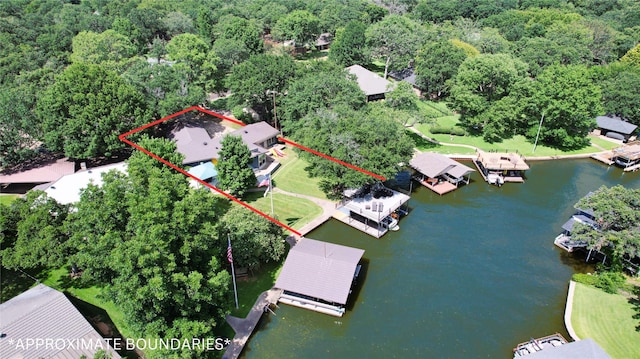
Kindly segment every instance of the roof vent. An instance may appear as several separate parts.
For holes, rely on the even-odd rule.
[[[207,142],[203,142],[203,146],[204,144],[205,146],[209,144]]]

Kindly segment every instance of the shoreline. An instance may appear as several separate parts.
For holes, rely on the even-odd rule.
[[[564,319],[565,326],[569,334],[574,341],[578,341],[582,339],[578,337],[578,336],[573,328],[571,321],[572,312],[573,306],[573,299],[575,290],[576,282],[570,279],[569,283],[569,287],[568,291],[566,304],[565,308]]]

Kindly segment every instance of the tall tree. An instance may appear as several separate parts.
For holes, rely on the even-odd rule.
[[[435,42],[428,42],[417,53],[415,64],[416,84],[424,91],[435,94],[439,97],[448,93],[448,81],[456,75],[459,67],[467,57],[463,49],[460,48],[449,41],[439,41]]]
[[[115,63],[120,62],[131,57],[135,54],[135,48],[127,37],[118,33],[113,30],[108,30],[102,33],[98,33],[83,31],[76,35],[72,41],[72,53],[69,58],[73,62],[81,62],[94,64],[98,64],[106,62]]]
[[[533,140],[537,134],[539,123],[544,113],[544,119],[540,131],[539,140],[549,146],[564,149],[576,149],[588,145],[587,133],[595,126],[595,117],[602,114],[601,95],[601,89],[592,81],[587,67],[578,65],[568,66],[555,65],[547,68],[541,73],[533,84],[533,89],[531,97],[525,101],[528,105],[527,113],[530,123],[530,129],[526,136]]]
[[[4,86],[0,88],[0,128],[3,128],[0,132],[0,166],[5,167],[15,165],[32,158],[36,155],[36,149],[40,132],[38,128],[37,121],[32,111],[29,96],[23,93],[20,89]]]
[[[385,64],[384,78],[387,77],[389,70],[397,70],[407,68],[413,59],[418,48],[424,31],[421,29],[420,25],[405,17],[397,15],[389,15],[381,21],[370,26],[366,31],[366,41],[373,58],[381,59]]]
[[[263,42],[261,38],[262,30],[255,20],[248,20],[232,15],[228,15],[220,18],[218,23],[214,26],[215,40],[217,41],[221,39],[235,40],[241,42],[250,54],[258,54],[263,52]]]
[[[175,36],[167,45],[166,48],[169,58],[177,62],[175,66],[183,73],[187,74],[186,82],[195,84],[202,87],[206,91],[211,91],[220,87],[221,76],[215,64],[219,60],[210,50],[208,44],[197,35],[188,33]]]
[[[42,120],[45,144],[52,151],[64,151],[65,155],[74,158],[93,158],[101,156],[109,156],[125,149],[126,145],[117,139],[119,135],[148,121],[149,115],[146,104],[141,94],[116,74],[105,69],[99,65],[77,63],[70,66],[55,79],[55,83],[47,89],[37,103],[37,114]]]
[[[243,142],[241,137],[237,136],[227,135],[222,139],[217,168],[218,172],[218,182],[219,186],[230,194],[234,196],[242,197],[247,189],[256,185],[256,177],[253,171],[250,167],[251,161],[251,153],[246,144]]]
[[[366,28],[364,24],[358,21],[351,21],[343,28],[337,29],[335,38],[331,45],[331,50],[329,53],[329,59],[333,61],[337,64],[344,67],[350,66],[356,64],[363,65],[366,63],[365,44],[365,32]]]
[[[288,86],[286,91],[287,95],[283,97],[282,104],[278,115],[284,128],[289,132],[293,132],[306,125],[302,119],[307,115],[315,113],[318,109],[342,107],[350,109],[358,109],[364,106],[366,102],[365,96],[355,81],[351,80],[346,72],[339,68],[335,68],[319,71],[311,70],[304,76],[294,81]]]
[[[640,125],[640,106],[637,105],[640,103],[640,91],[636,90],[640,88],[640,66],[635,66],[622,63],[614,63],[604,67],[596,67],[593,71],[602,73],[596,76],[602,91],[602,101],[604,113],[615,114],[630,121],[636,125]]]
[[[482,54],[476,57],[466,59],[459,68],[456,76],[453,80],[451,90],[451,98],[453,105],[462,114],[461,121],[466,128],[482,132],[483,123],[480,115],[485,111],[495,102],[509,95],[512,89],[519,83],[525,81],[527,66],[522,62],[506,54]]]
[[[297,65],[290,56],[282,55],[261,54],[252,56],[246,61],[233,67],[231,72],[227,78],[227,85],[232,93],[231,101],[233,104],[250,107],[257,111],[262,116],[271,116],[273,109],[273,98],[272,91],[278,93],[283,93],[289,82],[297,76]]]
[[[63,224],[69,212],[68,205],[61,205],[41,191],[30,191],[25,198],[18,199],[8,208],[1,208],[0,218],[0,238],[3,249],[0,253],[2,257],[2,266],[9,269],[42,268],[54,268],[65,264],[68,257],[72,252],[72,248],[69,244],[67,233],[63,229]]]
[[[286,15],[278,20],[274,27],[272,32],[275,39],[280,41],[293,40],[297,46],[304,46],[309,44],[313,44],[319,34],[319,19],[314,15],[308,11],[304,10],[295,10]]]

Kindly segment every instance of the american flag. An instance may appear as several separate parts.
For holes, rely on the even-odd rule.
[[[271,185],[270,184],[270,177],[268,174],[258,185],[258,187],[267,186]]]
[[[231,263],[232,265],[233,261],[232,252],[232,248],[230,242],[229,243],[227,251],[227,258],[230,264]]]

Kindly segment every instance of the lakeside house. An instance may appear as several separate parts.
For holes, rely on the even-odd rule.
[[[359,87],[365,94],[367,98],[367,102],[384,99],[385,98],[385,94],[392,91],[392,83],[375,73],[359,65],[353,65],[346,68],[349,73],[355,75]]]
[[[330,33],[323,33],[318,36],[318,37],[315,42],[315,48],[318,50],[325,50],[329,49],[331,43],[332,43],[333,39],[333,35]]]
[[[636,140],[636,134],[637,126],[619,117],[613,116],[596,116],[597,129],[594,132],[595,135],[602,135],[625,142]]]
[[[343,315],[355,282],[359,275],[361,267],[359,263],[365,250],[304,238],[291,248],[288,254],[274,287],[283,290],[279,302],[339,317]]]
[[[524,172],[530,169],[525,160],[520,154],[516,153],[484,152],[486,151],[477,150],[478,153],[474,163],[483,177],[488,183],[500,186],[506,182],[523,183],[525,179]]]
[[[102,349],[112,358],[116,359],[121,357],[84,317],[64,294],[43,284],[39,284],[34,287],[5,302],[0,305],[0,358],[78,358],[82,357],[93,358],[97,351]],[[53,344],[48,345],[31,343],[38,338],[54,340]],[[110,331],[103,323],[93,323],[99,328]]]
[[[277,138],[279,131],[263,121],[247,125],[237,130],[229,132],[221,131],[211,134],[207,130],[204,126],[179,124],[173,128],[169,137],[172,140],[176,143],[177,151],[185,156],[182,164],[188,166],[195,166],[202,163],[211,161],[215,164],[219,156],[219,152],[222,146],[221,141],[225,135],[240,136],[251,152],[252,161],[251,166],[254,169],[260,169],[264,167],[267,162],[267,156],[270,147],[277,143]]]
[[[409,212],[401,207],[410,200],[410,196],[385,187],[379,183],[375,185],[367,185],[357,189],[347,190],[343,192],[344,196],[341,207],[334,213],[333,217],[344,223],[375,237],[379,238],[385,234],[390,230],[394,231],[399,230],[398,224],[398,220],[401,215]]]
[[[470,174],[475,170],[448,157],[437,153],[424,152],[414,156],[410,162],[410,166],[418,172],[412,177],[429,189],[441,195],[456,190],[460,184],[468,184],[470,181]]]
[[[76,170],[76,163],[68,158],[61,158],[59,159],[52,159],[43,161],[24,166],[19,170],[11,172],[5,171],[0,173],[0,186],[2,192],[11,193],[17,193],[24,194],[29,190],[36,187],[45,187],[66,175],[73,174]]]
[[[113,164],[91,168],[86,170],[79,171],[75,173],[66,175],[54,182],[37,188],[44,190],[50,198],[54,198],[59,204],[71,204],[79,202],[81,190],[85,188],[91,183],[97,186],[102,186],[102,175],[112,170],[127,174],[127,164],[123,162]]]
[[[591,158],[609,165],[615,164],[617,166],[623,169],[625,172],[630,171],[637,171],[640,167],[640,143],[636,141],[633,143],[628,143],[611,151],[599,153],[592,155]]]
[[[594,212],[590,209],[583,209],[577,208],[577,212],[568,220],[562,225],[563,232],[558,235],[554,240],[554,244],[568,252],[572,252],[577,249],[586,249],[588,244],[586,241],[576,241],[571,239],[571,234],[576,224],[582,224],[590,226],[594,228],[598,228]],[[592,195],[591,191],[587,196]]]

